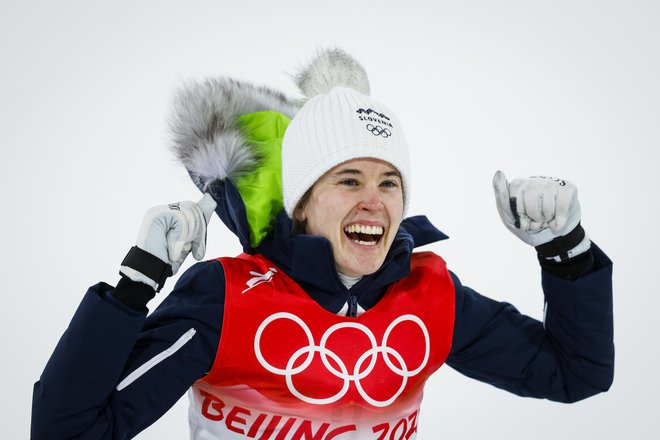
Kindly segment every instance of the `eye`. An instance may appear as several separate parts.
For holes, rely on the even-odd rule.
[[[340,185],[349,186],[355,186],[359,185],[359,183],[356,179],[352,179],[350,178],[348,179],[343,179],[340,181],[339,182]]]
[[[382,187],[389,188],[397,188],[399,187],[399,183],[397,181],[393,180],[388,180],[384,181],[380,184]]]

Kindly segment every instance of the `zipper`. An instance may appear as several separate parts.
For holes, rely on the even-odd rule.
[[[350,317],[356,317],[357,315],[357,297],[358,296],[350,294],[352,295],[349,295],[348,306],[347,316]]]
[[[127,387],[158,364],[175,353],[180,349],[188,342],[192,339],[196,332],[195,328],[191,328],[178,339],[171,347],[156,355],[144,364],[135,370],[125,378],[117,385],[116,390],[120,391]]]

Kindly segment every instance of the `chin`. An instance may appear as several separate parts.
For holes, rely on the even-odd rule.
[[[356,264],[347,264],[345,265],[337,264],[337,270],[342,273],[346,275],[353,276],[365,276],[370,275],[374,273],[379,270],[383,263],[384,259],[368,263]]]

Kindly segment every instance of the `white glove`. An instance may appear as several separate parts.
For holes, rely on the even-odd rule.
[[[156,257],[163,262],[171,266],[171,275],[176,274],[181,265],[191,250],[194,258],[198,261],[202,259],[205,253],[206,241],[206,227],[217,204],[207,192],[198,203],[187,201],[157,206],[149,210],[146,214],[139,231],[136,243],[137,247]],[[134,281],[142,282],[151,286],[157,291],[165,280],[152,279],[157,277],[147,275],[141,272],[138,264],[125,265],[128,255],[119,271]]]
[[[498,170],[494,175],[493,184],[498,212],[507,229],[526,243],[536,247],[550,242],[556,238],[565,236],[573,231],[580,223],[580,207],[577,196],[577,189],[574,184],[565,180],[548,177],[538,176],[512,180],[509,184],[504,173]],[[568,251],[568,258],[588,250],[590,246],[589,238],[585,235],[580,242]],[[559,256],[547,257],[559,261]]]

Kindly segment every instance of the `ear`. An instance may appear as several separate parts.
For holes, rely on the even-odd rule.
[[[305,206],[303,205],[299,205],[294,211],[294,219],[300,222],[305,222],[307,219]]]

